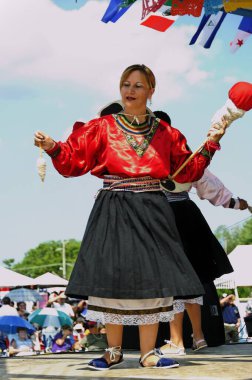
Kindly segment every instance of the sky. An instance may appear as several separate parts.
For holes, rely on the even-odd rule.
[[[200,22],[200,18],[180,17],[170,29],[163,33],[141,26],[141,0],[137,1],[116,24],[111,23],[105,24],[100,21],[109,1],[97,0],[80,1],[74,10],[58,6],[60,0],[0,0],[0,150],[1,168],[0,191],[0,208],[1,260],[12,258],[17,262],[22,260],[26,252],[43,242],[53,240],[73,239],[81,240],[94,202],[94,196],[102,184],[100,180],[88,174],[82,177],[67,179],[60,176],[54,169],[48,156],[44,155],[47,162],[46,182],[41,183],[36,167],[39,151],[33,144],[33,135],[36,130],[44,131],[56,140],[65,140],[76,120],[88,121],[96,116],[99,109],[111,101],[120,98],[119,89],[120,75],[127,66],[136,63],[143,63],[152,69],[157,79],[157,87],[152,100],[152,110],[161,109],[169,113],[173,125],[185,135],[191,148],[195,149],[204,141],[212,116],[226,102],[229,88],[237,81],[252,81],[251,63],[252,53],[252,38],[248,39],[242,48],[233,55],[229,50],[229,44],[235,35],[242,16],[231,15],[227,16],[211,48],[207,50],[197,45],[189,46],[189,42]],[[213,158],[210,168],[236,196],[246,199],[252,205],[251,156],[252,124],[252,113],[247,112],[243,118],[232,124],[221,142],[222,149]],[[191,197],[200,208],[213,231],[220,225],[233,226],[251,217],[250,211],[238,211],[211,206],[207,201],[200,201],[192,190]],[[61,5],[69,4],[62,0]]]

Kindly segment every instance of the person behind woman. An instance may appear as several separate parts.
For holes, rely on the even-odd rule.
[[[232,267],[224,250],[212,232],[203,215],[195,203],[189,197],[188,192],[182,192],[174,193],[164,192],[174,212],[177,227],[179,232],[188,258],[202,283],[213,282],[216,278],[233,271]],[[158,351],[159,354],[170,355],[185,355],[183,340],[183,321],[184,309],[186,308],[188,314],[192,325],[193,335],[193,343],[192,350],[197,351],[208,346],[202,330],[201,319],[201,311],[202,297],[191,297],[184,299],[176,296],[175,305],[182,313],[176,313],[173,321],[170,322],[170,338]],[[206,199],[215,206],[221,205],[226,208],[232,208],[244,210],[248,207],[247,201],[240,199],[234,199],[232,194],[216,176],[206,169],[201,179],[192,183],[192,187],[196,189],[198,196],[202,199]],[[171,120],[167,113],[160,111],[154,111],[155,115],[171,125]]]
[[[123,73],[120,82],[120,89],[124,110],[122,114],[106,116],[92,120],[86,124],[78,122],[66,142],[56,142],[49,136],[41,132],[35,132],[35,145],[46,150],[59,173],[66,177],[79,176],[88,172],[104,180],[104,188],[98,194],[88,222],[79,254],[66,291],[69,296],[88,297],[87,319],[101,321],[105,324],[109,347],[102,358],[94,359],[89,363],[89,367],[99,370],[105,370],[121,363],[124,357],[121,351],[123,324],[139,325],[141,358],[140,363],[142,367],[162,368],[177,367],[178,363],[174,360],[160,357],[154,351],[159,321],[169,321],[172,317],[173,295],[203,294],[203,289],[183,250],[171,208],[162,191],[160,182],[164,180],[188,158],[191,153],[186,144],[186,139],[180,132],[146,112],[147,100],[151,98],[155,90],[155,77],[151,70],[143,64],[129,66]],[[184,182],[199,180],[214,153],[219,148],[219,141],[225,132],[226,124],[223,120],[223,127],[212,131],[202,151],[193,158],[177,177],[177,181]]]

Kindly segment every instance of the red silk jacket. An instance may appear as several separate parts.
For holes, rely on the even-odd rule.
[[[139,156],[126,139],[125,133],[118,125],[113,115],[110,115],[92,120],[85,124],[78,122],[74,125],[73,131],[66,142],[57,142],[52,150],[46,152],[51,156],[53,164],[57,171],[62,175],[66,177],[73,177],[82,175],[90,171],[92,175],[102,178],[106,175],[114,175],[126,178],[131,177],[140,177],[149,176],[153,178],[162,179],[167,178],[169,174],[173,174],[189,156],[191,152],[187,145],[186,140],[182,133],[160,119],[157,129],[150,142],[148,147],[142,156]],[[198,153],[176,177],[176,181],[182,183],[195,181],[201,178],[205,168],[210,164],[210,158],[206,155]],[[219,144],[209,141],[205,149],[211,157],[215,151],[220,149]],[[134,136],[137,142],[141,141]]]

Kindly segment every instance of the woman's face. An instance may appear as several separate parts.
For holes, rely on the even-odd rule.
[[[146,104],[148,99],[150,99],[155,89],[150,89],[148,83],[144,74],[140,71],[136,70],[129,74],[129,75],[122,84],[121,93],[122,101],[126,109],[130,110],[130,109],[134,110],[146,108]]]
[[[25,330],[20,330],[18,334],[20,339],[24,340],[27,339],[27,331]]]

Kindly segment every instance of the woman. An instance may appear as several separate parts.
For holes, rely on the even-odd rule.
[[[190,200],[188,191],[173,193],[165,191],[166,196],[174,213],[176,223],[186,254],[202,283],[210,282],[224,274],[233,271],[232,267],[224,250],[212,232],[201,212],[194,202]],[[183,340],[183,323],[184,309],[186,308],[192,325],[193,335],[193,350],[196,351],[207,347],[201,325],[201,306],[203,301],[203,297],[193,297],[192,295],[183,299],[175,296],[174,302],[174,306],[177,311],[172,321],[170,321],[170,340],[165,340],[165,344],[156,351],[161,355],[185,355],[185,350]],[[198,196],[202,199],[207,199],[216,206],[221,205],[224,207],[232,207],[243,210],[247,208],[248,204],[245,200],[232,198],[232,194],[229,190],[225,188],[222,182],[208,170],[206,169],[202,178],[191,185],[197,190]],[[104,107],[99,112],[100,116],[104,116],[113,113],[119,113],[123,111],[123,106],[120,101],[116,101]],[[171,120],[168,114],[162,111],[154,111],[154,115],[160,119],[171,125]],[[204,247],[204,254],[202,254],[202,247]]]
[[[28,337],[26,328],[18,327],[17,330],[17,336],[11,340],[9,350],[10,355],[20,356],[27,355],[32,355],[34,352],[34,344],[31,338]]]
[[[166,178],[184,162],[191,153],[186,144],[186,140],[180,132],[146,112],[147,100],[151,98],[155,90],[155,77],[151,70],[143,65],[132,65],[123,72],[120,82],[120,91],[124,108],[123,114],[105,116],[86,123],[76,123],[73,132],[65,143],[57,142],[42,132],[35,133],[35,145],[40,146],[49,154],[56,169],[65,177],[78,176],[88,172],[104,179],[104,188],[99,192],[88,222],[78,257],[67,288],[67,295],[83,297],[88,296],[89,305],[87,319],[98,320],[105,323],[109,347],[103,358],[95,359],[89,363],[89,367],[100,370],[106,370],[122,362],[123,356],[121,350],[123,324],[139,325],[141,358],[140,363],[143,367],[161,368],[178,367],[178,362],[167,358],[160,358],[154,351],[159,321],[169,321],[172,317],[172,304],[174,295],[203,294],[203,288],[184,253],[170,206],[161,190],[160,181]],[[183,182],[194,181],[200,178],[215,151],[219,149],[219,141],[225,131],[224,125],[220,130],[214,129],[202,151],[196,155],[177,177],[177,181]]]

